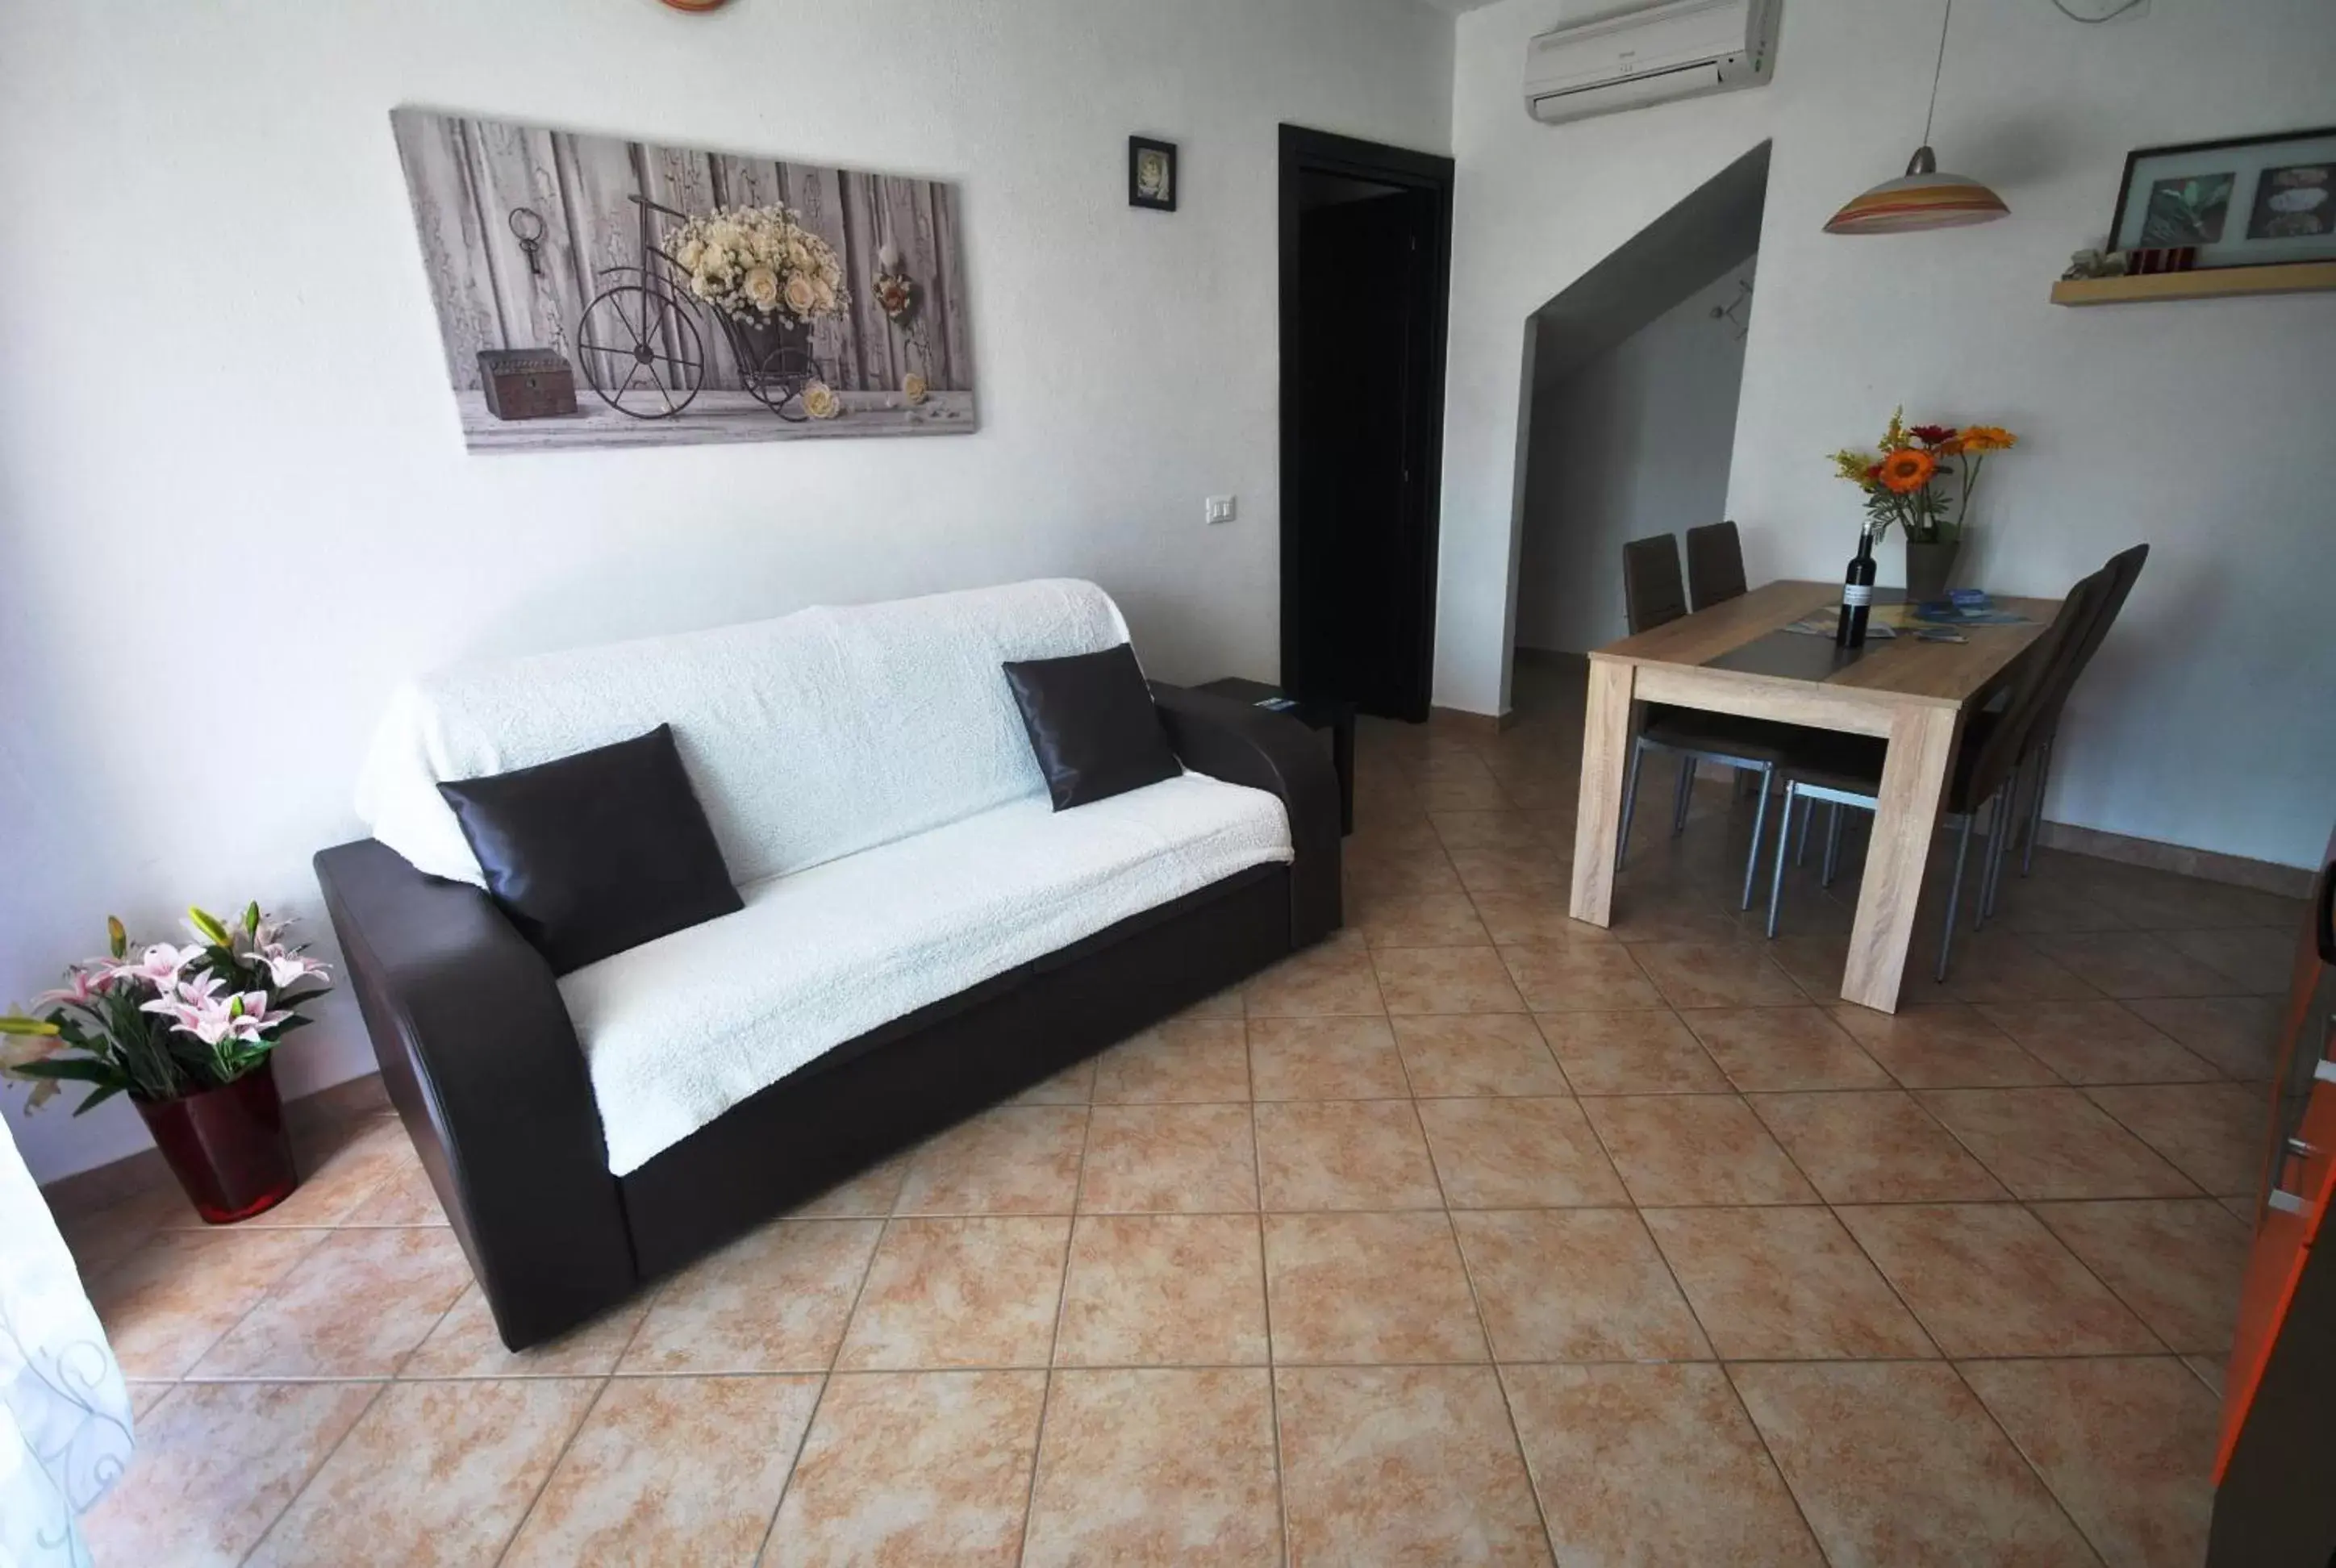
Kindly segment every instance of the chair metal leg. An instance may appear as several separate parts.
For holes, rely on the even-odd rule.
[[[1830,889],[1836,876],[1843,827],[1843,809],[1839,802],[1828,802],[1828,819],[1821,876],[1821,885]]]
[[[1672,833],[1674,837],[1683,833],[1687,824],[1698,760],[1692,754],[1682,757],[1675,794]]]
[[[1786,842],[1793,819],[1794,807],[1797,797],[1795,784],[1788,779],[1784,798],[1784,813],[1780,821],[1779,835],[1775,852],[1765,935],[1770,940],[1775,940],[1778,929],[1781,892],[1786,852]]]
[[[1646,747],[1634,742],[1627,779],[1614,867],[1618,873],[1622,870],[1626,858]]]
[[[1796,865],[1805,863],[1811,820],[1814,814],[1815,803],[1814,799],[1804,799],[1801,803],[1801,813],[1795,842],[1794,862]],[[1788,784],[1786,823],[1789,826],[1793,820],[1790,803],[1794,797],[1794,792]]]
[[[1759,791],[1739,908],[1747,911],[1752,907],[1758,863],[1775,768],[1771,765],[1750,771],[1757,779]]]
[[[1995,819],[2000,824],[1995,842],[1990,843],[1990,863],[1985,885],[1986,912],[1992,919],[1999,904],[2004,866],[2008,861],[2013,829],[2012,819],[2017,810],[2015,789],[2017,775],[1998,794]]]
[[[1946,978],[1961,882],[1968,854],[1972,827],[1976,813],[1975,810],[1962,817],[1958,836],[1958,847],[1934,977],[1942,984]]]
[[[2022,855],[2020,874],[2026,878],[2031,872],[2034,851],[2040,829],[2046,784],[2048,781],[2053,745],[2048,738],[2035,755],[2035,777],[2030,803],[2027,837]]]

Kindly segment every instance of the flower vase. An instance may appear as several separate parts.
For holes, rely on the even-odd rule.
[[[131,1096],[165,1160],[202,1219],[209,1224],[234,1223],[275,1207],[296,1189],[298,1180],[271,1057],[232,1082],[168,1101],[151,1101]]]
[[[1915,605],[1945,599],[1960,550],[1960,541],[1919,541],[1909,538],[1905,544],[1905,579],[1908,603]]]

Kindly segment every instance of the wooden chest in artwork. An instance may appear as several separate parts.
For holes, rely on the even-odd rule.
[[[573,414],[579,411],[573,371],[562,355],[544,349],[482,350],[477,355],[482,386],[488,412],[502,420],[521,420]]]

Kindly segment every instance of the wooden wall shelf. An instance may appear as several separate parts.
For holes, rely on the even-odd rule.
[[[2134,302],[2182,300],[2336,289],[2336,262],[2306,262],[2085,279],[2061,279],[2053,285],[2050,300],[2057,305],[2078,307]]]

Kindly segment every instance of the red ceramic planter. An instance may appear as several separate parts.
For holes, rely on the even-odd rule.
[[[273,1208],[297,1188],[298,1179],[270,1058],[235,1082],[165,1103],[132,1099],[166,1161],[205,1222],[215,1224],[233,1223]]]

